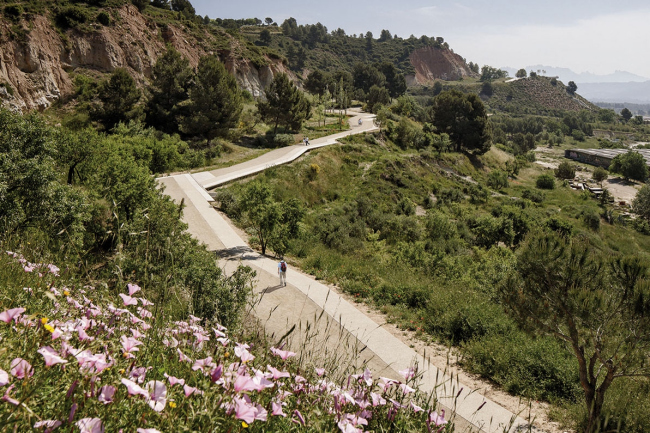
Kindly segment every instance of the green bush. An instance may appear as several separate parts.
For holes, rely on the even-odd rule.
[[[549,174],[542,174],[537,178],[536,183],[536,187],[540,189],[546,189],[551,190],[555,188],[555,181],[553,176]]]
[[[55,17],[55,21],[58,26],[63,29],[74,28],[89,21],[89,16],[85,9],[79,6],[69,6],[62,9],[57,13]]]
[[[582,219],[586,226],[590,229],[594,231],[598,231],[600,227],[600,216],[596,212],[592,210],[582,212]]]
[[[4,15],[9,19],[16,22],[19,21],[22,16],[23,12],[23,8],[19,5],[8,5],[4,7]]]
[[[558,167],[555,171],[555,176],[560,179],[574,179],[576,170],[574,165],[567,161],[563,161]]]
[[[99,13],[96,18],[97,22],[98,22],[103,25],[106,26],[110,25],[110,16],[105,12],[103,11]]]
[[[541,203],[544,201],[545,197],[544,193],[540,191],[538,191],[530,189],[525,189],[522,194],[522,198],[527,199],[535,203]]]
[[[508,177],[506,173],[500,170],[493,170],[488,176],[487,183],[489,187],[496,190],[500,190],[508,186]]]

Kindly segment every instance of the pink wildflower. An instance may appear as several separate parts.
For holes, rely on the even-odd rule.
[[[84,418],[76,423],[77,427],[80,429],[80,433],[104,433],[104,428],[101,419],[97,418]]]
[[[98,397],[98,401],[102,403],[107,404],[111,403],[113,401],[113,397],[116,390],[116,388],[112,386],[108,385],[101,387],[100,392]]]
[[[211,378],[212,382],[216,382],[219,381],[223,373],[223,365],[220,365],[213,369],[213,370],[211,373]]]
[[[181,350],[177,348],[177,352],[179,356],[179,362],[192,362],[192,360],[187,356],[183,354]]]
[[[7,385],[9,382],[9,376],[7,372],[1,369],[0,370],[0,387]]]
[[[124,354],[125,357],[130,358],[135,357],[131,353],[140,350],[136,347],[143,343],[132,337],[127,337],[124,335],[122,335],[120,341],[121,342]]]
[[[44,428],[50,431],[54,430],[62,424],[62,422],[57,420],[42,420],[44,421],[39,421],[35,423],[33,427],[36,428]]]
[[[124,306],[135,305],[137,305],[139,299],[123,294],[118,295],[123,299]]]
[[[438,413],[434,411],[429,414],[428,423],[433,424],[436,426],[440,426],[446,424],[447,424],[447,422],[444,418],[445,413],[444,410],[441,410],[441,414],[439,416]]]
[[[318,376],[321,377],[326,373],[326,372],[325,368],[315,368],[315,370]]]
[[[143,429],[145,428],[138,428],[137,431],[137,433],[162,433],[158,430],[153,428]]]
[[[183,385],[185,384],[185,380],[184,379],[180,379],[173,376],[170,376],[165,373],[164,375],[168,380],[170,384],[172,387],[177,384]]]
[[[24,312],[27,311],[23,308],[13,308],[15,309],[10,309],[0,313],[0,320],[6,322],[4,323],[9,323],[15,318],[19,316]]]
[[[5,392],[4,396],[0,399],[1,401],[5,401],[11,404],[15,405],[19,405],[20,403],[19,401],[15,399],[10,396],[10,393],[15,386],[15,384],[13,384],[9,386]]]
[[[145,298],[138,298],[143,306],[153,306],[154,304],[154,303],[149,301]]]
[[[274,402],[272,402],[272,411],[271,415],[276,416],[281,416],[286,417],[286,416],[285,412],[284,414],[282,408],[282,404]]]
[[[405,384],[400,384],[400,388],[402,391],[404,395],[406,395],[415,392],[415,389],[412,388]]]
[[[195,361],[192,367],[193,372],[194,371],[201,370],[203,373],[203,368],[206,367],[210,367],[213,365],[212,361],[212,357],[206,357],[208,358],[197,360]]]
[[[148,404],[154,411],[159,412],[163,410],[167,402],[167,389],[164,382],[158,381],[149,381],[146,386],[146,388],[149,393],[149,399]]]
[[[276,347],[271,347],[270,350],[274,355],[279,356],[282,360],[286,360],[290,357],[292,357],[296,356],[296,353],[290,351],[286,351],[278,349],[274,348]]]
[[[415,376],[416,372],[416,368],[411,367],[407,368],[407,369],[399,371],[399,375],[400,373],[404,378],[405,381],[407,381]]]
[[[141,289],[138,285],[134,284],[127,284],[128,292],[129,292],[129,296],[133,296],[133,295],[141,290]]]
[[[121,383],[127,387],[128,394],[131,395],[141,395],[145,397],[149,397],[149,395],[147,391],[138,385],[134,382],[130,380],[126,379],[122,378],[124,379],[121,379]]]
[[[269,370],[271,377],[275,380],[279,379],[281,378],[290,377],[290,373],[286,372],[282,372],[269,365],[267,365],[267,369]]]
[[[200,395],[204,393],[204,392],[195,387],[187,386],[189,385],[184,385],[183,388],[185,396],[185,397],[189,397],[194,394]]]
[[[255,419],[255,416],[257,411],[255,407],[254,407],[245,400],[244,399],[234,398],[235,408],[235,418],[243,421],[250,425]]]
[[[303,426],[307,425],[303,416],[298,409],[294,410],[294,415],[297,417],[297,421]]]
[[[31,377],[34,373],[31,364],[25,360],[21,358],[16,358],[10,363],[11,368],[10,373],[15,377],[19,379],[23,379],[27,377]]]
[[[45,361],[46,367],[49,367],[56,364],[64,364],[69,362],[59,356],[58,352],[49,346],[46,346],[40,349],[36,352],[43,356]]]
[[[255,359],[255,356],[250,353],[245,346],[246,345],[239,345],[234,349],[235,355],[239,357],[243,363],[246,363]]]

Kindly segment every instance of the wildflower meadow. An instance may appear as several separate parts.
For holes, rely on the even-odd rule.
[[[435,400],[417,389],[417,368],[413,367],[400,372],[402,380],[374,376],[368,369],[341,378],[317,365],[298,363],[294,353],[283,347],[268,347],[253,341],[244,341],[244,334],[191,315],[183,321],[166,318],[165,309],[148,300],[146,291],[134,284],[115,290],[65,281],[61,270],[53,264],[30,263],[18,253],[6,252],[0,260],[2,268],[0,307],[0,431],[70,431],[92,433],[120,431],[144,433],[196,431],[234,432],[247,431],[339,431],[348,433],[367,431],[451,431],[453,426],[435,406]]]

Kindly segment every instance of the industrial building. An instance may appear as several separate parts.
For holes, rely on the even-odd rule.
[[[565,152],[565,157],[571,159],[584,163],[603,167],[607,169],[615,157],[621,154],[627,153],[630,149],[567,149]],[[643,156],[648,166],[650,166],[650,149],[633,149]]]

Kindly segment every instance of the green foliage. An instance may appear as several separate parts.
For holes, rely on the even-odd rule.
[[[145,120],[147,124],[167,133],[178,133],[180,120],[186,111],[182,105],[189,97],[189,91],[194,75],[189,65],[189,61],[169,44],[165,53],[159,57],[153,68],[152,80],[149,89],[151,95],[147,103]]]
[[[381,107],[390,103],[391,98],[388,89],[374,85],[370,89],[367,99],[367,110],[372,112],[376,111],[375,107]]]
[[[110,78],[101,83],[98,90],[98,96],[102,106],[95,107],[91,113],[92,116],[103,124],[105,129],[110,130],[118,123],[138,118],[140,115],[140,110],[136,105],[140,99],[141,93],[137,87],[135,82],[128,72],[122,68],[118,68],[111,74]]]
[[[522,68],[517,71],[515,76],[518,78],[526,78],[527,76],[527,71],[523,68]]]
[[[111,22],[110,17],[105,11],[103,11],[99,13],[96,18],[97,22],[98,22],[103,25],[106,26],[110,25]]]
[[[505,78],[509,75],[506,71],[502,70],[486,65],[481,68],[481,73],[480,80],[481,82],[490,81],[501,78]]]
[[[576,170],[574,165],[567,161],[562,161],[558,167],[555,171],[555,176],[559,179],[574,179]]]
[[[625,107],[621,110],[620,114],[624,122],[628,122],[633,116],[632,112],[626,107]]]
[[[238,125],[243,106],[241,95],[236,80],[225,68],[222,62],[215,55],[201,57],[194,82],[189,91],[188,115],[182,121],[181,129],[185,134],[196,135],[206,139],[209,145],[214,138],[228,135],[230,129]],[[181,87],[176,87],[178,98],[182,95]],[[183,68],[179,63],[178,67]]]
[[[599,431],[605,394],[613,381],[632,372],[646,372],[646,367],[641,360],[649,342],[647,331],[650,327],[650,319],[646,312],[650,309],[648,285],[646,279],[648,264],[638,257],[610,257],[606,267],[585,241],[571,241],[552,235],[542,235],[531,238],[518,255],[517,270],[503,286],[501,293],[511,315],[529,330],[551,336],[570,347],[579,367],[581,385],[584,391],[587,420],[585,431],[589,433]],[[619,359],[615,364],[610,359]]]
[[[489,97],[493,95],[494,91],[492,83],[489,81],[485,81],[481,86],[480,94]]]
[[[522,193],[522,198],[530,200],[535,203],[541,203],[544,201],[545,197],[544,193],[540,191],[535,190],[531,189],[525,189]]]
[[[24,11],[21,5],[13,4],[10,5],[8,5],[4,6],[3,11],[5,16],[9,19],[15,22],[21,21],[20,20]]]
[[[594,231],[598,231],[600,227],[600,216],[594,211],[585,211],[582,215],[582,219],[586,226],[590,229]]]
[[[442,132],[447,133],[454,144],[457,152],[464,151],[475,154],[483,154],[491,148],[491,132],[485,108],[479,97],[474,94],[465,94],[455,89],[441,93],[436,98],[431,113],[433,119],[432,123]]]
[[[86,9],[75,5],[71,6],[67,6],[61,9],[56,13],[55,18],[55,22],[60,28],[64,29],[75,28],[91,20]]]
[[[137,8],[140,12],[143,12],[150,3],[150,1],[148,0],[131,0],[131,1]]]
[[[291,82],[286,74],[276,74],[265,94],[267,99],[258,101],[258,109],[263,119],[274,124],[273,132],[275,135],[278,126],[283,126],[288,129],[293,130],[299,130],[305,120],[309,119],[311,115],[311,109],[308,101],[301,91]]]
[[[609,174],[607,170],[601,167],[596,167],[593,172],[592,176],[593,180],[601,184],[602,186],[602,182],[607,179]]]
[[[631,150],[626,153],[617,155],[613,160],[609,168],[609,171],[620,174],[627,180],[633,179],[644,182],[648,179],[649,171],[645,160],[640,153]]]
[[[644,185],[637,193],[635,197],[632,202],[632,209],[635,214],[647,221],[650,221],[650,185]]]
[[[536,180],[536,187],[540,189],[546,189],[551,190],[555,188],[555,180],[553,176],[549,174],[541,174]]]
[[[501,190],[508,187],[508,175],[504,172],[500,170],[494,170],[489,173],[487,181],[487,185],[491,188],[497,190]]]
[[[574,95],[578,88],[575,82],[571,81],[569,81],[567,86],[566,89],[569,94]]]

